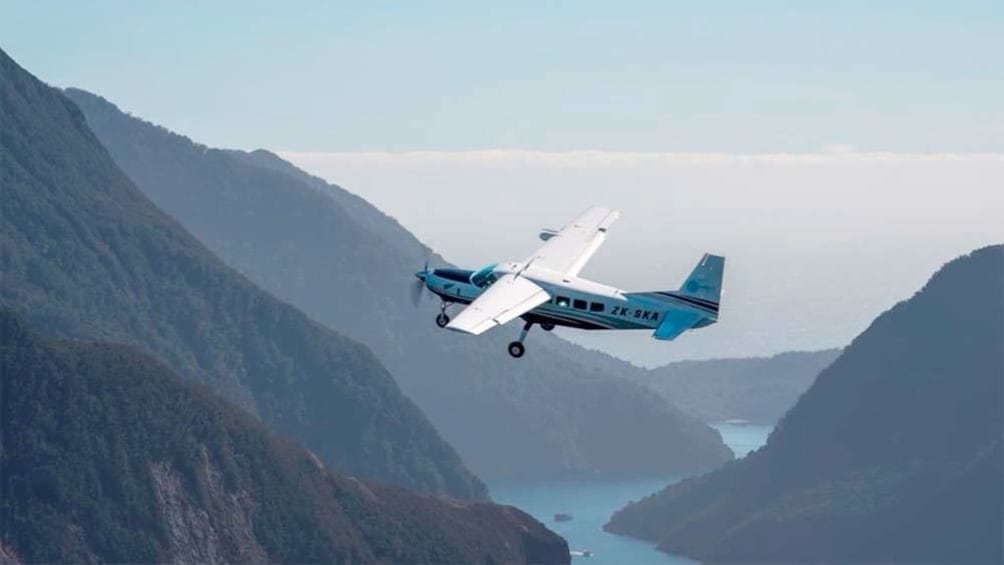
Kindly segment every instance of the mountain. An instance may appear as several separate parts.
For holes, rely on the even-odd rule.
[[[425,492],[487,499],[487,489],[463,464],[456,452],[440,436],[423,414],[398,388],[393,378],[366,347],[312,321],[300,311],[265,292],[222,263],[175,221],[152,204],[117,166],[89,129],[79,109],[58,91],[41,83],[0,51],[0,122],[3,126],[0,153],[3,219],[0,231],[3,277],[0,283],[0,302],[21,314],[40,331],[57,336],[99,339],[136,345],[160,357],[181,374],[203,381],[280,433],[297,440],[342,472],[399,484]]]
[[[465,563],[570,562],[567,544],[537,521],[515,508],[480,502],[458,502],[414,494],[402,488],[348,478],[328,470],[307,450],[266,430],[259,421],[216,396],[208,387],[177,375],[163,363],[135,347],[101,342],[43,341],[6,308],[0,312],[3,452],[0,456],[0,519],[3,525],[1,546],[25,563],[111,562],[318,562]]]
[[[625,374],[641,370],[600,354],[584,350],[537,329],[530,336],[528,356],[516,361],[506,355],[506,345],[520,329],[514,324],[475,339],[438,330],[432,322],[439,305],[429,297],[417,311],[408,296],[429,251],[397,223],[355,195],[307,175],[266,151],[247,153],[212,149],[123,113],[105,99],[72,88],[66,94],[81,107],[89,123],[119,165],[158,206],[174,216],[221,258],[265,289],[372,348],[402,386],[479,476],[497,478],[641,475],[688,472],[712,467],[732,457],[716,432],[638,384],[626,381]],[[433,256],[434,267],[445,263]]]
[[[1004,454],[1002,450],[1004,379],[1004,246],[998,245],[977,250],[942,267],[917,294],[879,316],[818,378],[780,422],[763,448],[743,459],[697,478],[685,480],[617,512],[606,527],[609,531],[657,541],[660,548],[708,562],[875,562],[998,563],[1004,560],[1004,486]]]
[[[644,372],[641,382],[665,397],[685,406],[688,412],[707,422],[718,422],[733,419],[738,419],[760,424],[774,424],[797,400],[802,393],[809,388],[818,373],[840,355],[840,348],[819,351],[783,353],[769,357],[703,360],[676,362]]]

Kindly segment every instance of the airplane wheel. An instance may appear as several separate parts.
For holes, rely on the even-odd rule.
[[[552,323],[541,323],[540,326],[544,331],[552,331],[555,327],[556,326]]]
[[[450,318],[444,313],[440,313],[436,318],[436,323],[438,327],[443,328],[450,322]]]
[[[511,342],[508,347],[508,351],[511,356],[515,358],[519,358],[523,356],[525,352],[525,348],[522,343],[518,342]]]

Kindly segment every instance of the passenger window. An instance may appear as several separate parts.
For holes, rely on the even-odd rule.
[[[558,296],[555,300],[555,304],[560,307],[567,307],[570,305],[570,301],[568,297]]]
[[[602,312],[606,309],[603,303],[599,303],[593,302],[594,303],[590,303],[590,308],[589,308],[591,312]]]
[[[573,304],[574,308],[584,310],[587,308],[587,302],[584,300],[575,299]]]

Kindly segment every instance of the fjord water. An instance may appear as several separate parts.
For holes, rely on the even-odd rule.
[[[684,557],[672,555],[656,550],[653,544],[631,538],[603,532],[602,527],[614,512],[631,501],[645,497],[685,477],[673,476],[619,481],[580,481],[517,483],[496,483],[491,485],[492,497],[496,502],[513,505],[529,513],[566,539],[573,554],[573,562],[592,565],[617,564],[691,564],[695,562]],[[742,457],[765,443],[773,426],[739,423],[723,423],[714,425],[737,457]],[[564,522],[554,522],[555,513],[571,514],[572,520]],[[576,553],[589,550],[592,555],[587,558]]]
[[[768,436],[774,426],[739,422],[724,422],[711,425],[718,430],[727,446],[731,449],[737,458],[741,458],[765,444]]]

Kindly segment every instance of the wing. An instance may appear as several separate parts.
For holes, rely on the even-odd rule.
[[[468,306],[454,319],[447,325],[447,329],[478,335],[492,328],[506,323],[550,299],[550,295],[542,288],[528,279],[511,274],[506,274],[501,277]]]
[[[534,267],[543,268],[559,272],[569,276],[576,276],[604,241],[607,229],[619,218],[619,212],[599,207],[591,207],[557,233],[548,232],[546,241],[527,262],[532,261]]]

